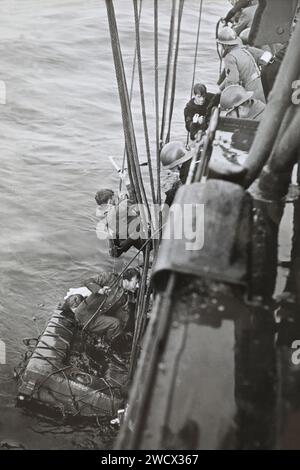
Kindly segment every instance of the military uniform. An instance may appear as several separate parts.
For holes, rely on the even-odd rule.
[[[257,64],[258,60],[263,54],[262,50],[252,47],[247,47],[238,45],[231,48],[224,58],[225,72],[226,76],[225,80],[221,83],[220,88],[222,90],[231,85],[238,84],[243,86],[248,91],[253,91],[254,93],[253,97],[265,103],[265,97],[262,85],[260,70]]]

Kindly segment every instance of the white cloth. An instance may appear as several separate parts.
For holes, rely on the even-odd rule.
[[[65,300],[72,295],[78,294],[84,296],[82,297],[86,297],[89,296],[92,292],[86,287],[81,287],[77,288],[70,288],[65,297],[64,296],[64,300]]]

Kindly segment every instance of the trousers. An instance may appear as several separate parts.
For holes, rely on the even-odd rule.
[[[100,337],[105,337],[106,341],[113,342],[123,332],[120,321],[117,318],[105,315],[99,315],[96,318],[88,328],[89,332],[96,335]]]

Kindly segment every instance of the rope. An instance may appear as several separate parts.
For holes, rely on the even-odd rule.
[[[209,127],[206,135],[204,141],[203,147],[201,153],[200,162],[193,178],[193,182],[201,182],[202,179],[206,174],[208,166],[212,151],[212,143],[214,138],[218,123],[220,111],[219,107],[214,110],[211,116]],[[200,147],[197,152],[200,153]]]
[[[157,177],[157,186],[156,203],[161,207],[161,172],[160,151],[159,128],[159,79],[158,75],[159,71],[158,56],[158,0],[154,0],[154,58],[155,62],[154,66],[155,82],[155,109],[156,131],[156,155]],[[160,230],[162,223],[161,212],[159,215],[158,227]],[[156,248],[158,251],[158,242]]]
[[[40,390],[45,383],[54,375],[64,372],[68,369],[72,367],[72,366],[69,365],[62,368],[55,370],[47,375],[38,385],[35,389],[34,391],[35,393],[39,393]]]
[[[158,361],[160,357],[162,349],[162,345],[168,332],[168,325],[170,324],[172,312],[171,308],[172,302],[172,294],[174,290],[176,281],[176,276],[173,272],[169,278],[166,288],[162,294],[158,298],[158,300],[152,312],[155,324],[155,335],[152,339],[150,329],[146,341],[146,345],[149,345],[150,341],[152,346],[150,350],[146,347],[143,351],[143,356],[141,359],[141,364],[147,364],[146,368],[141,367],[137,373],[131,393],[131,403],[133,403],[132,399],[135,399],[134,403],[135,425],[133,430],[127,438],[126,449],[137,449],[141,437],[144,424],[147,417],[146,415],[152,393],[156,375]],[[126,416],[126,423],[130,419],[129,415]],[[126,431],[125,425],[123,430]],[[141,390],[137,389],[141,386]],[[120,439],[123,437],[124,440],[125,434]]]
[[[131,186],[134,190],[136,196],[136,200],[141,206],[141,208],[146,208],[149,223],[151,223],[151,213],[149,204],[144,186],[139,163],[137,147],[134,128],[131,108],[129,99],[123,60],[121,50],[115,14],[113,0],[106,0],[106,5],[109,25],[111,42],[112,49],[119,92],[121,107],[123,126],[125,138],[128,166]],[[141,227],[147,227],[147,220],[144,211],[140,210],[141,222]]]
[[[75,409],[78,411],[78,407],[76,402],[76,398],[72,391],[71,385],[69,379],[65,373],[64,368],[62,369],[58,368],[48,357],[42,355],[37,351],[35,350],[32,357],[36,357],[34,356],[37,355],[39,359],[44,360],[50,364],[55,370],[56,368],[57,373],[61,373],[65,379],[67,383],[72,403]],[[36,387],[34,387],[31,393],[31,397],[33,397],[33,396],[36,391]],[[39,387],[37,391],[39,398]]]
[[[135,73],[136,65],[137,53],[136,48],[135,46],[133,63],[132,67],[131,80],[130,91],[129,98],[130,104],[132,101],[133,92]],[[122,173],[124,173],[126,156],[126,145],[124,148],[122,164]],[[142,0],[140,0],[139,10],[138,19],[139,24],[140,24],[142,9]],[[119,189],[120,193],[122,189],[122,182],[123,182],[122,178],[120,178],[119,185]]]
[[[43,360],[50,364],[55,370],[50,373],[39,383],[35,385],[31,393],[31,397],[32,399],[34,394],[37,394],[39,400],[39,394],[40,390],[49,379],[54,375],[58,374],[62,374],[65,379],[67,383],[70,395],[73,405],[76,410],[75,415],[73,412],[72,416],[76,416],[81,413],[83,406],[93,406],[91,405],[84,405],[79,408],[78,403],[85,397],[92,393],[101,392],[106,389],[89,390],[89,391],[77,397],[73,394],[69,377],[65,374],[66,370],[70,369],[74,366],[68,365],[60,368],[52,362],[51,358],[45,356],[38,352],[35,347],[32,357],[38,359]],[[111,395],[112,410],[115,412],[114,396],[110,385],[102,376],[101,379],[109,390]],[[88,375],[91,383],[92,379],[91,374],[80,370],[78,370],[78,373]],[[47,349],[54,350],[58,351],[40,339],[39,342],[47,345]],[[22,383],[24,382],[21,376]]]
[[[222,59],[223,61],[222,55],[219,49],[219,45],[216,41],[216,46],[217,52],[219,59],[219,77],[221,76],[222,70]],[[216,40],[218,39],[218,35],[220,23],[222,23],[222,19],[221,19],[217,22],[216,29]]]
[[[148,244],[151,240],[153,240],[157,233],[158,234],[159,233],[166,224],[166,222],[162,227],[158,229],[152,234],[150,238],[148,238],[145,242],[133,257],[128,262],[120,273],[117,279],[113,282],[112,286],[114,286],[121,278],[123,274],[128,268],[132,263],[135,260]]]
[[[143,271],[141,281],[141,285],[138,296],[136,307],[136,313],[135,328],[132,346],[131,353],[131,358],[129,372],[129,378],[132,378],[136,366],[138,350],[138,345],[141,339],[142,331],[143,319],[146,313],[146,302],[145,304],[147,285],[147,277],[149,268],[150,258],[150,247],[148,243],[145,253]]]
[[[132,263],[140,254],[147,246],[151,240],[153,240],[157,233],[161,232],[166,223],[165,223],[158,229],[153,233],[151,237],[149,237],[137,252],[125,265],[120,273],[110,286],[109,285],[110,289],[115,286],[119,282],[122,277],[124,273]],[[104,298],[102,302],[95,313],[94,314],[85,324],[82,329],[82,333],[87,327],[101,311],[102,308],[107,299],[108,294],[104,294]],[[115,295],[113,298],[114,299]]]
[[[146,332],[146,336],[142,352],[139,366],[135,375],[129,398],[130,407],[117,442],[117,449],[137,449],[142,433],[143,425],[147,417],[147,410],[153,389],[157,372],[158,362],[162,353],[162,347],[169,332],[169,326],[172,319],[172,308],[173,294],[178,276],[172,272],[162,293],[157,296],[151,312],[150,322]],[[135,423],[134,430],[128,434],[129,424],[133,418]],[[185,342],[181,342],[178,354],[181,354]],[[199,149],[197,149],[194,154],[198,157]],[[192,184],[191,177],[189,183]]]
[[[170,77],[170,73],[172,53],[174,40],[174,30],[175,20],[176,4],[176,0],[172,0],[172,9],[171,13],[169,33],[168,50],[165,81],[164,93],[163,104],[162,117],[160,137],[160,143],[162,143],[164,139],[164,133],[166,117],[169,91]]]
[[[191,84],[190,98],[192,98],[196,72],[197,60],[199,45],[200,31],[202,19],[203,0],[200,0],[199,12],[198,21],[198,26],[196,40],[195,47],[194,64],[193,69],[192,86]]]
[[[127,86],[123,60],[121,50],[115,14],[113,0],[105,0],[106,4],[111,41],[113,55],[118,86],[125,139],[128,162],[128,166],[131,185],[135,192],[137,203],[146,205],[150,220],[150,210],[140,170],[137,148],[132,115]]]
[[[173,71],[172,86],[170,102],[168,131],[165,142],[170,142],[171,126],[173,113],[175,96],[176,88],[177,68],[179,48],[180,42],[181,22],[182,18],[184,4],[184,0],[180,0],[178,12],[177,30],[177,34],[175,52],[174,62],[173,67]]]
[[[200,32],[202,17],[203,0],[200,0],[199,11],[198,20],[197,37],[196,35],[195,51],[194,58],[193,71],[192,82],[190,94],[190,99],[192,98],[193,94],[193,90],[195,82],[196,69],[197,65],[197,60],[199,45]],[[187,132],[187,140],[186,145],[188,145],[189,141],[189,132]]]
[[[136,49],[138,66],[139,78],[140,93],[142,113],[144,132],[145,142],[149,173],[151,190],[153,203],[157,202],[156,201],[154,183],[152,164],[151,157],[148,129],[146,111],[145,97],[144,88],[143,77],[142,62],[141,51],[139,22],[138,9],[138,0],[133,0],[135,21],[136,43]]]

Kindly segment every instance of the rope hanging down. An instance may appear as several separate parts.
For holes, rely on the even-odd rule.
[[[167,60],[166,71],[164,91],[163,103],[162,116],[161,128],[160,137],[160,144],[162,144],[164,140],[164,134],[166,118],[167,110],[168,96],[169,98],[170,77],[171,63],[173,47],[174,40],[174,36],[175,28],[174,30],[175,22],[176,0],[172,0],[172,8],[170,22],[169,32],[168,49]]]
[[[134,52],[134,57],[132,66],[131,81],[129,97],[130,105],[132,101],[134,83],[135,75],[136,63],[137,55],[136,46]],[[124,173],[126,156],[126,146],[125,146],[123,154],[122,167],[122,173]],[[138,20],[140,24],[140,22],[142,10],[142,0],[140,0],[139,11]],[[120,193],[122,189],[122,183],[123,181],[120,177],[119,188]]]
[[[154,65],[155,87],[155,110],[156,132],[156,152],[157,184],[157,188],[156,201],[159,207],[161,206],[161,173],[160,150],[159,125],[159,73],[158,40],[158,0],[154,0]],[[159,214],[158,228],[160,229],[162,224],[162,217],[160,212]],[[158,243],[157,246],[158,249]]]
[[[200,31],[202,18],[203,0],[200,0],[199,8],[198,21],[198,25],[196,38],[195,49],[194,59],[193,66],[193,71],[191,88],[190,95],[190,99],[192,98],[193,94],[193,87],[194,89],[196,71],[197,63],[198,51],[199,47]],[[189,140],[189,132],[187,132],[187,139],[186,143],[188,146]]]
[[[128,162],[128,167],[131,171],[131,184],[135,191],[136,199],[139,204],[144,204],[147,209],[149,220],[151,219],[151,215],[149,205],[144,186],[140,169],[136,142],[131,109],[125,73],[119,39],[117,26],[113,2],[113,0],[106,0],[106,5],[109,25],[112,49],[119,92],[123,124]]]
[[[195,48],[194,61],[193,72],[191,89],[190,94],[190,98],[192,98],[194,85],[195,83],[195,79],[197,63],[198,51],[199,47],[200,31],[202,19],[203,0],[200,0],[199,12],[198,19],[198,26],[196,39]]]
[[[140,27],[139,21],[138,10],[138,0],[133,0],[135,21],[136,45],[137,58],[138,66],[139,77],[140,93],[142,113],[144,132],[145,141],[147,157],[149,173],[151,190],[153,203],[157,202],[156,201],[153,173],[152,167],[149,137],[147,122],[146,111],[145,99],[143,79],[142,62],[141,54],[140,33],[139,27]]]
[[[221,53],[219,47],[218,43],[216,41],[216,46],[217,52],[219,59],[219,77],[221,76],[222,70],[222,64],[223,58]],[[221,19],[217,22],[216,29],[216,39],[218,39],[218,37],[220,25],[222,23],[222,19]]]
[[[133,340],[132,344],[131,355],[130,367],[129,374],[131,380],[135,371],[140,350],[139,346],[142,338],[143,331],[143,327],[147,313],[147,300],[148,298],[147,293],[147,289],[150,289],[147,285],[148,275],[150,264],[150,246],[148,243],[144,255],[144,262],[139,292],[136,304],[135,319],[135,327]]]
[[[175,53],[174,60],[173,69],[172,86],[170,102],[168,131],[167,134],[165,141],[166,143],[170,141],[171,127],[173,113],[176,88],[177,68],[179,48],[180,42],[181,22],[182,18],[184,4],[184,0],[180,0],[178,12],[177,33]]]

